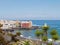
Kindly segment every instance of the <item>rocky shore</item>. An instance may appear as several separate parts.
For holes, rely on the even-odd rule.
[[[40,29],[40,27],[38,26],[33,26],[30,28],[20,28],[20,27],[8,29],[3,29],[3,31],[11,31],[11,32],[15,30],[31,30]]]

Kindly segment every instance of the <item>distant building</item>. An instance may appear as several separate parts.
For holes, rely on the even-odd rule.
[[[8,29],[15,28],[20,25],[17,25],[20,23],[17,21],[10,21],[4,20],[0,20],[0,23],[3,24],[3,27],[0,28],[4,29]]]
[[[20,28],[31,28],[32,26],[32,21],[12,21],[4,20],[0,20],[0,23],[3,24],[3,27],[0,28],[4,29],[8,29],[17,28],[19,27]]]
[[[30,21],[22,21],[20,25],[21,25],[21,28],[31,28],[32,26],[32,22]]]

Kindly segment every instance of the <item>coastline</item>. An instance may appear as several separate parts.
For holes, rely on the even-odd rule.
[[[40,27],[38,26],[33,26],[30,28],[20,28],[20,27],[8,29],[1,29],[4,31],[9,31],[20,30],[33,30],[40,29]]]

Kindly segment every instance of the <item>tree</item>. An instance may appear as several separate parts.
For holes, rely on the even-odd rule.
[[[16,35],[20,36],[22,34],[20,32],[16,32]]]
[[[42,31],[38,29],[38,30],[35,31],[35,34],[38,39],[40,39],[41,39],[43,35],[43,31]],[[37,45],[39,42],[37,39]]]
[[[47,36],[47,32],[49,28],[49,27],[46,23],[42,26],[42,30],[44,31],[44,36]]]
[[[42,39],[43,43],[45,43],[47,45],[49,44],[47,42],[48,38],[47,36],[43,36]]]
[[[44,35],[42,39],[44,42],[47,42],[48,37],[47,39],[48,35],[47,37],[49,27],[46,23],[42,26],[42,31],[43,29],[44,33],[43,35]]]
[[[50,33],[52,37],[52,39],[57,40],[58,40],[59,37],[57,31],[55,29],[50,32]]]
[[[54,41],[52,41],[52,44],[54,45],[53,42],[59,39],[59,37],[57,31],[55,29],[50,32],[51,36]]]
[[[54,41],[59,39],[59,36],[57,35],[53,35],[52,38]]]
[[[43,33],[39,30],[36,30],[35,33],[36,37],[39,39],[41,34]]]
[[[49,33],[52,35],[56,35],[57,33],[58,32],[54,29]]]
[[[46,42],[48,39],[48,37],[44,36],[42,37],[42,41]]]

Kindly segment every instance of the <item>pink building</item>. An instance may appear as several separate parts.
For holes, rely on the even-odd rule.
[[[21,28],[31,28],[32,26],[32,22],[30,21],[22,21],[21,24]]]

